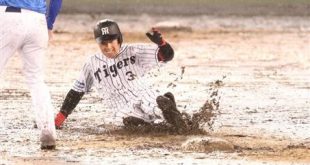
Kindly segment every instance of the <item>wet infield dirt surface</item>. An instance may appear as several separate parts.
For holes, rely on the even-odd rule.
[[[208,100],[217,99],[218,105],[211,123],[200,126],[208,133],[180,135],[162,132],[128,132],[119,127],[120,123],[98,97],[96,90],[85,96],[67,120],[62,130],[58,130],[57,150],[53,151],[40,151],[39,131],[33,128],[34,114],[31,108],[30,96],[24,81],[20,56],[17,55],[10,59],[0,80],[0,144],[0,164],[130,164],[268,164],[310,164],[310,22],[308,17],[210,17],[206,16],[153,18],[146,15],[138,16],[115,16],[61,15],[58,21],[54,38],[50,43],[46,64],[46,82],[50,89],[56,114],[64,98],[78,74],[86,58],[98,50],[92,36],[91,28],[99,18],[109,17],[118,21],[124,35],[124,42],[149,42],[144,34],[151,26],[158,25],[178,27],[163,29],[163,35],[175,49],[175,59],[159,70],[149,75],[151,86],[161,94],[169,91],[174,93],[179,110],[192,114],[198,110]]]

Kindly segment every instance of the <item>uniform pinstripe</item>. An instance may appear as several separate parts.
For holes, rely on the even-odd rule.
[[[158,49],[158,45],[140,44],[131,44],[125,45],[123,44],[120,49],[120,52],[115,59],[110,59],[100,53],[91,56],[85,64],[78,79],[74,82],[73,89],[78,92],[89,92],[92,87],[94,86],[107,105],[115,112],[119,112],[123,117],[130,116],[137,117],[149,122],[162,118],[161,112],[157,108],[155,92],[150,89],[141,78],[152,69],[159,66],[157,57]]]

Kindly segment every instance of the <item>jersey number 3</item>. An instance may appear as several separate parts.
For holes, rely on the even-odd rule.
[[[128,71],[127,73],[126,71],[127,80],[130,81],[134,80],[136,76],[136,75],[131,72],[133,71]]]

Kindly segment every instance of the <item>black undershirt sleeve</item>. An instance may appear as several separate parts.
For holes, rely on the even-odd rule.
[[[171,47],[169,43],[167,43],[161,46],[159,46],[158,57],[159,61],[167,62],[168,61],[172,60],[174,56],[174,51],[172,47]]]
[[[84,94],[84,92],[79,92],[75,91],[72,89],[71,89],[66,96],[66,97],[62,105],[60,112],[62,112],[66,117],[70,114],[71,114],[73,110],[77,105],[83,96]]]

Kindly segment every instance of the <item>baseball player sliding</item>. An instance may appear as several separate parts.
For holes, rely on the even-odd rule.
[[[51,31],[57,15],[61,7],[62,0],[50,0],[49,10],[47,15],[45,16],[47,9],[45,0],[0,0],[0,72],[1,72],[9,59],[17,51],[20,53],[23,61],[23,72],[26,78],[26,82],[31,94],[33,107],[36,117],[36,122],[38,127],[41,131],[40,137],[41,145],[41,149],[54,149],[56,145],[56,132],[54,124],[53,109],[48,89],[43,79],[43,71],[44,57],[46,53],[48,42],[48,30]]]
[[[179,133],[187,129],[181,114],[176,108],[174,97],[171,93],[166,93],[165,95],[156,97],[156,95],[148,86],[147,88],[140,78],[146,73],[160,63],[165,63],[173,59],[174,51],[172,47],[162,37],[160,32],[153,28],[151,33],[146,33],[147,37],[156,44],[123,44],[122,34],[117,23],[111,20],[104,19],[98,22],[94,30],[94,37],[100,49],[99,53],[92,55],[84,65],[78,78],[74,83],[72,89],[68,92],[59,112],[55,119],[56,128],[60,128],[65,120],[72,112],[86,92],[87,93],[94,86],[107,105],[113,110],[122,114],[123,118],[123,122],[125,126],[137,126],[141,124],[150,124],[156,122],[165,120],[173,126]]]

